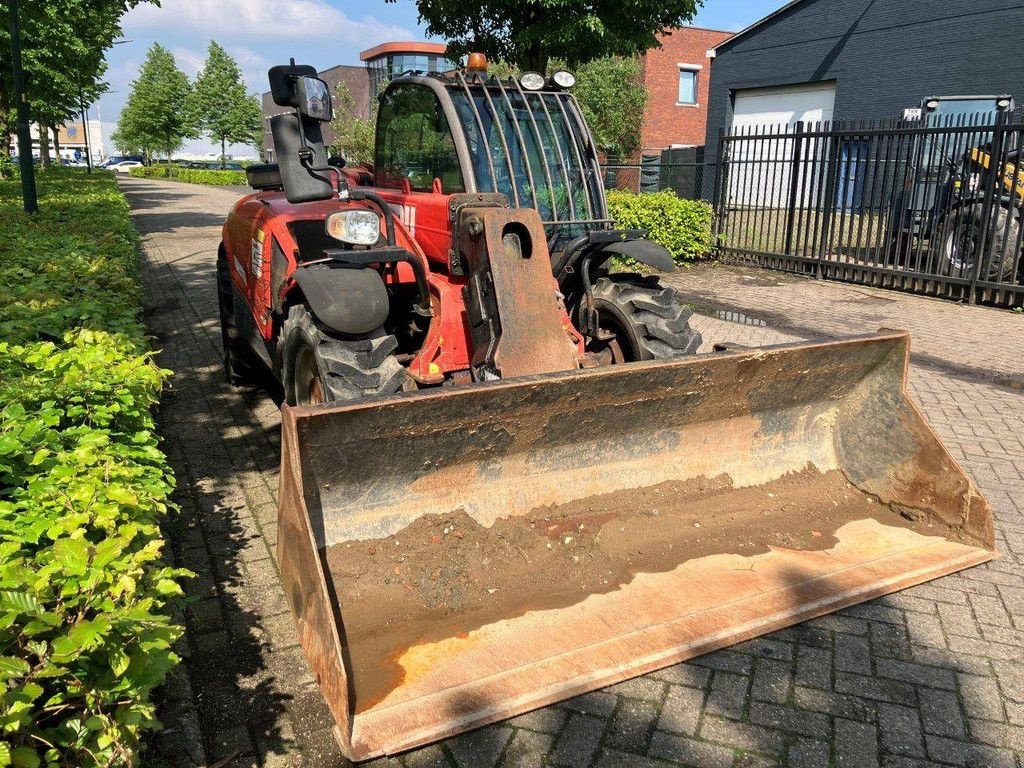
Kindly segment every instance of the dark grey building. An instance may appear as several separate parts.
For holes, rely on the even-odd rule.
[[[1009,94],[1024,102],[1024,2],[1020,0],[796,0],[718,45],[713,51],[706,144],[708,158],[716,156],[719,129],[735,126],[804,121],[901,118],[905,109],[919,106],[923,98],[935,95]]]

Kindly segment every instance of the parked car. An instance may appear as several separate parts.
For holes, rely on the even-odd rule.
[[[122,173],[126,174],[129,173],[132,168],[143,167],[143,163],[135,160],[126,160],[107,166],[107,169],[118,173]]]
[[[125,161],[136,161],[144,165],[144,157],[137,155],[113,155],[97,167],[107,168]]]

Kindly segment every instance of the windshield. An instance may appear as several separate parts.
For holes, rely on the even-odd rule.
[[[960,130],[955,132],[931,134],[926,138],[924,149],[924,168],[933,171],[943,171],[948,165],[964,155],[970,148],[986,145],[992,138],[992,127],[995,122],[998,111],[995,98],[965,98],[961,99],[936,99],[937,107],[926,112],[926,123],[928,127],[959,129],[977,127],[977,130]]]
[[[516,207],[535,207],[545,222],[588,222],[603,218],[603,204],[594,161],[589,153],[576,110],[568,94],[525,92],[513,87],[483,87],[475,85],[470,88],[451,88],[450,92],[464,129],[479,191],[503,192]],[[563,228],[581,230],[582,226],[565,224]]]

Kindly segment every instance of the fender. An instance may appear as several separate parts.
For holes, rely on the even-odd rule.
[[[642,230],[599,230],[586,233],[567,244],[563,250],[553,255],[553,271],[560,284],[566,279],[572,266],[585,258],[592,266],[599,267],[614,255],[623,255],[660,271],[670,272],[675,270],[674,260],[664,247],[646,238],[646,232]]]
[[[383,279],[374,269],[327,263],[321,263],[296,269],[292,277],[303,293],[315,317],[332,331],[348,335],[366,334],[381,326],[388,317],[390,307],[388,295]]]
[[[675,271],[675,265],[672,256],[663,246],[648,239],[634,239],[618,242],[609,243],[601,249],[601,254],[619,255],[627,257],[663,272],[670,272]],[[601,257],[597,256],[594,261],[600,261]]]

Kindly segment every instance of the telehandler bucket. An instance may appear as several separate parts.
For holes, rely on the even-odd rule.
[[[285,408],[278,557],[302,644],[337,724],[337,737],[346,755],[355,760],[395,753],[620,681],[789,625],[989,560],[995,556],[991,510],[905,394],[908,335],[882,331],[878,335],[521,378],[354,404]]]

